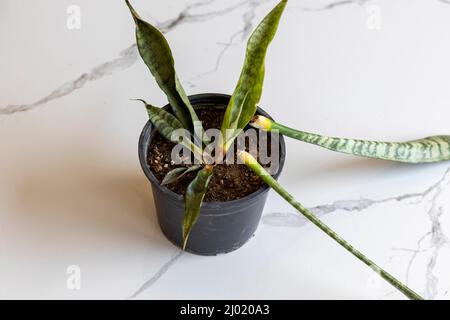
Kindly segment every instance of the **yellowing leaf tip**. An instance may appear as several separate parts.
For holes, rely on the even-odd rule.
[[[271,130],[271,126],[272,122],[271,120],[263,116],[258,115],[254,117],[251,122],[250,125],[256,128],[257,128],[269,131]]]

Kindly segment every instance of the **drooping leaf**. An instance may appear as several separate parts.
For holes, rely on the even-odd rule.
[[[155,78],[160,88],[163,90],[167,97],[174,114],[187,129],[192,128],[197,136],[202,137],[201,123],[198,118],[181,85],[175,70],[173,56],[167,41],[162,33],[156,28],[141,18],[131,5],[129,1],[125,1],[130,10],[136,25],[136,36],[138,49],[141,56]]]
[[[225,138],[227,129],[238,130],[244,128],[253,116],[255,112],[261,96],[265,72],[264,62],[268,47],[275,36],[281,16],[287,3],[287,0],[283,0],[267,15],[255,30],[248,41],[246,55],[243,68],[238,82],[227,108],[224,117],[221,130]]]
[[[375,271],[384,279],[410,299],[418,300],[422,300],[423,298],[398,280],[393,276],[384,270],[345,240],[329,227],[309,210],[300,203],[279,184],[256,160],[255,158],[245,151],[241,151],[239,154],[240,159],[257,175],[268,185],[278,193],[282,197],[302,214],[306,218],[358,259]]]
[[[269,131],[276,130],[281,134],[308,143],[320,146],[333,151],[364,157],[408,163],[429,163],[450,160],[450,136],[441,135],[428,137],[416,140],[404,142],[394,142],[372,141],[323,136],[318,134],[311,133],[293,129],[280,124],[258,115],[250,125]]]
[[[185,249],[190,233],[200,214],[200,208],[207,190],[207,187],[212,176],[213,170],[213,166],[206,166],[198,172],[196,177],[189,185],[186,191],[185,198],[185,211],[183,219],[182,231],[183,239],[183,250]]]
[[[195,166],[188,167],[184,167],[176,168],[167,173],[162,182],[161,181],[161,185],[165,185],[170,184],[175,182],[190,172],[192,172],[200,169],[202,167],[199,165],[193,165]]]

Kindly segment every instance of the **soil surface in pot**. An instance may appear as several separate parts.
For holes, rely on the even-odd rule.
[[[256,191],[263,185],[263,181],[248,168],[242,164],[219,164],[214,167],[214,171],[206,193],[204,201],[209,202],[216,201],[221,202],[235,200],[246,196]],[[157,133],[149,146],[148,162],[152,171],[160,183],[168,172],[178,167],[183,167],[180,165],[173,165],[171,162],[171,152],[174,144]],[[213,107],[204,105],[197,105],[195,108],[199,118],[202,122],[205,130],[212,128],[220,129],[224,113],[224,106],[217,106]],[[193,172],[187,174],[183,177],[175,182],[165,186],[169,189],[177,194],[184,195],[189,184],[195,177],[198,172]],[[270,142],[268,148],[270,154]]]

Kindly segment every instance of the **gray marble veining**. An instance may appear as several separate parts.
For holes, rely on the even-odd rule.
[[[135,43],[120,52],[117,58],[97,66],[73,80],[68,82],[57,88],[49,94],[30,104],[19,104],[9,105],[0,108],[0,115],[7,115],[30,110],[42,105],[70,94],[73,92],[82,88],[89,82],[95,81],[131,67],[139,59],[139,55]],[[218,16],[223,16],[245,6],[256,7],[255,1],[250,0],[246,0],[220,10],[215,9],[211,9],[205,12],[192,12],[193,10],[208,6],[217,0],[203,0],[189,5],[178,14],[177,17],[155,24],[163,33],[167,33],[173,30],[182,24],[189,23],[203,22]],[[248,20],[244,19],[244,27],[242,32],[252,27],[248,25]]]
[[[392,204],[413,202],[425,206],[423,213],[428,221],[417,240],[413,237],[411,247],[399,248],[392,248],[393,251],[404,251],[406,258],[406,268],[400,272],[405,272],[406,284],[420,276],[424,281],[421,294],[428,299],[435,299],[446,295],[448,291],[445,286],[445,281],[439,273],[439,260],[444,258],[445,250],[449,248],[449,234],[443,221],[447,214],[443,200],[449,197],[450,168],[435,183],[425,190],[381,199],[372,199],[366,198],[343,200],[337,200],[331,203],[316,206],[311,209],[317,216],[321,217],[338,212],[359,213],[381,204]],[[184,24],[207,22],[219,16],[237,12],[241,22],[229,29],[230,35],[227,42],[217,44],[222,46],[215,60],[215,64],[211,70],[193,77],[187,83],[192,87],[196,87],[195,80],[219,70],[224,56],[233,46],[242,45],[255,25],[258,15],[256,10],[263,4],[271,0],[247,0],[231,4],[219,10],[213,6],[219,0],[204,0],[190,4],[172,18],[156,24],[165,34]],[[87,84],[104,78],[131,67],[140,59],[135,45],[131,45],[118,53],[117,57],[101,64],[83,73],[75,79],[60,86],[47,95],[30,104],[17,104],[0,107],[0,115],[7,115],[30,110],[66,96],[82,88]],[[299,214],[292,212],[273,212],[265,215],[262,222],[265,226],[279,228],[301,228],[309,223]],[[293,2],[292,8],[307,12],[317,12],[328,11],[336,8],[359,7],[364,5],[372,0],[341,0],[314,7],[300,7],[303,1]],[[135,298],[150,288],[169,272],[172,267],[179,261],[182,253],[178,251],[163,264],[156,271],[130,298]],[[450,0],[437,0],[443,4],[450,4]],[[426,260],[425,265],[419,263],[419,259]],[[382,296],[382,298],[396,292],[392,291]],[[421,273],[415,272],[419,265]],[[382,5],[382,0],[376,3]]]
[[[426,203],[429,208],[426,213],[430,221],[430,230],[418,239],[416,249],[404,248],[391,248],[394,250],[400,250],[412,253],[411,257],[406,269],[406,285],[409,281],[411,268],[420,253],[431,252],[427,265],[425,277],[426,282],[424,296],[428,299],[435,299],[438,293],[437,285],[439,281],[438,277],[434,273],[439,254],[442,248],[449,245],[449,238],[442,227],[440,218],[444,213],[444,206],[439,202],[444,198],[443,191],[448,189],[450,182],[450,169],[449,167],[438,181],[422,192],[405,194],[398,196],[377,200],[363,198],[358,200],[340,200],[336,201],[331,204],[321,205],[310,208],[310,210],[320,217],[337,211],[358,212],[364,211],[374,205],[391,202],[400,202],[408,200],[416,200]],[[299,228],[309,223],[304,217],[296,213],[284,213],[274,212],[265,215],[262,222],[266,225],[273,227]],[[429,238],[429,244],[427,248],[423,242]]]
[[[399,248],[393,248],[393,250],[401,250],[411,252],[412,256],[408,264],[406,272],[406,283],[408,284],[410,270],[412,265],[418,254],[428,250],[434,250],[428,264],[426,275],[426,295],[427,299],[432,299],[436,297],[438,279],[433,272],[440,249],[445,245],[449,244],[448,238],[442,229],[439,218],[443,213],[443,207],[438,204],[438,200],[442,193],[450,184],[450,167],[444,173],[440,179],[428,188],[421,192],[404,194],[379,200],[375,200],[363,198],[358,200],[338,200],[330,204],[320,205],[308,208],[319,217],[339,211],[356,212],[361,212],[369,208],[374,205],[390,202],[399,202],[414,199],[429,202],[430,208],[427,213],[431,222],[431,231],[428,232],[418,240],[418,244],[416,249]],[[310,222],[299,214],[295,213],[269,213],[263,216],[262,223],[272,227],[281,227],[298,228],[306,225]],[[148,280],[130,298],[134,298],[148,289],[160,279],[178,259],[182,255],[181,251],[172,257]],[[431,236],[431,246],[426,249],[422,249],[422,244],[425,239]],[[380,298],[383,298],[396,291],[393,291]]]
[[[372,0],[340,0],[342,1],[337,1],[329,3],[320,7],[304,7],[303,10],[308,11],[321,11],[330,10],[339,7],[349,5],[359,5],[361,6]]]
[[[192,23],[203,22],[216,17],[228,14],[244,7],[248,9],[242,14],[242,27],[237,31],[231,35],[229,41],[222,44],[223,48],[219,53],[217,58],[215,67],[211,70],[195,76],[187,82],[189,86],[195,87],[194,80],[215,72],[219,68],[222,57],[231,46],[242,43],[246,38],[253,28],[256,8],[269,0],[245,0],[219,10],[215,9],[211,9],[204,12],[192,12],[197,9],[207,7],[218,0],[203,0],[191,4],[187,6],[175,17],[156,24],[156,25],[163,33],[167,33],[179,26],[186,23]],[[0,107],[0,115],[7,115],[27,111],[46,104],[50,102],[68,95],[75,91],[84,87],[87,83],[95,81],[131,67],[139,58],[135,43],[119,53],[118,57],[95,67],[76,78],[60,86],[47,95],[30,104],[14,104]],[[361,5],[371,0],[348,0],[346,1],[336,1],[319,8],[302,8],[306,11],[318,11],[329,10],[343,5],[354,4]],[[238,37],[240,37],[239,41],[235,42]]]
[[[378,200],[363,198],[355,200],[338,200],[330,204],[319,205],[314,207],[309,208],[314,214],[320,217],[340,210],[350,212],[360,212],[374,205],[395,201],[402,201],[416,198],[423,199],[436,190],[440,190],[441,186],[447,181],[450,180],[450,167],[440,180],[422,192],[414,193],[410,193]],[[288,212],[274,212],[264,215],[262,221],[263,223],[269,226],[276,227],[301,227],[307,224],[308,220],[299,214]]]
[[[157,282],[163,275],[167,273],[172,266],[181,257],[184,251],[178,250],[161,268],[148,280],[134,293],[128,298],[131,299],[135,298],[145,291]]]
[[[247,38],[254,28],[254,20],[256,16],[256,9],[262,5],[271,0],[253,0],[248,2],[248,8],[242,15],[243,26],[237,31],[232,34],[227,42],[219,43],[217,44],[223,46],[222,50],[221,50],[217,56],[215,66],[210,70],[196,75],[190,79],[187,83],[191,88],[196,87],[195,81],[203,77],[214,73],[218,71],[221,64],[222,59],[228,50],[232,47],[243,43]]]

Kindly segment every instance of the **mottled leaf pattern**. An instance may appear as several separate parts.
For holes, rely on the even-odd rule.
[[[257,104],[261,98],[263,87],[265,72],[265,66],[263,65],[257,75],[254,85],[253,90],[248,91],[248,95],[244,101],[241,113],[237,127],[240,128],[245,128],[255,113],[257,108]]]
[[[128,0],[126,2],[133,16],[136,26],[136,36],[138,49],[141,56],[155,78],[159,86],[164,92],[168,99],[174,114],[187,129],[192,128],[195,124],[194,131],[201,138],[201,124],[180,83],[175,70],[173,56],[167,41],[161,32],[155,27],[141,19]]]
[[[268,47],[275,35],[282,14],[286,5],[287,1],[281,1],[263,20],[255,30],[248,41],[245,62],[237,85],[227,108],[222,125],[222,131],[224,138],[227,129],[241,129],[245,127],[253,116],[255,112],[261,96],[265,72],[264,61]]]
[[[429,163],[450,160],[450,136],[446,135],[433,136],[411,141],[403,142],[392,142],[372,141],[323,136],[318,134],[311,133],[293,129],[280,124],[262,116],[255,116],[251,124],[252,126],[266,130],[277,130],[280,134],[308,143],[320,146],[333,151],[364,157],[408,163]]]
[[[379,266],[354,247],[330,228],[300,203],[279,184],[250,154],[241,151],[239,155],[243,162],[268,185],[302,214],[306,218],[357,258],[371,268],[377,272],[380,276],[410,299],[419,300],[424,299],[416,293],[387,272],[379,267]]]
[[[213,166],[206,166],[198,172],[196,177],[189,185],[186,191],[185,198],[185,211],[183,219],[182,231],[183,239],[183,249],[185,249],[188,239],[190,233],[200,214],[200,208],[207,190],[207,187],[212,176],[213,170]]]
[[[170,184],[175,182],[190,172],[192,172],[200,169],[202,167],[199,165],[193,165],[195,166],[188,167],[184,167],[176,168],[167,173],[162,182],[161,181],[161,185],[165,185]]]
[[[144,103],[146,107],[148,115],[150,120],[161,135],[173,143],[180,144],[191,151],[196,159],[201,163],[203,159],[203,153],[202,149],[191,141],[189,132],[183,127],[180,121],[171,114],[163,109],[151,105],[147,103],[141,99],[135,99]],[[178,130],[175,135],[175,130]]]
[[[321,135],[307,133],[300,136],[303,141],[323,147],[333,151],[365,157],[409,163],[429,163],[450,160],[450,136],[435,136],[417,140],[405,142],[389,142],[371,141],[319,136]]]

